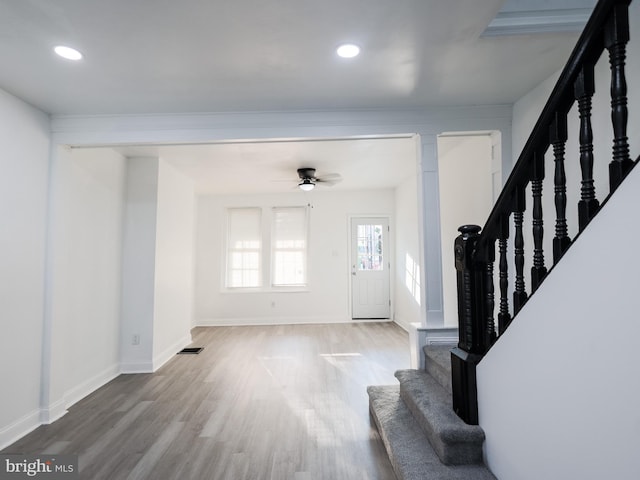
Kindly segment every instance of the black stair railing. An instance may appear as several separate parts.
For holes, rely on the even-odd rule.
[[[557,263],[572,243],[567,226],[567,195],[565,161],[579,161],[581,171],[580,198],[577,202],[578,214],[578,231],[582,231],[600,208],[594,185],[594,163],[591,113],[593,96],[595,92],[594,68],[603,51],[608,50],[611,73],[610,91],[613,134],[612,158],[609,168],[610,195],[620,184],[635,163],[630,159],[627,135],[628,108],[625,69],[626,47],[629,40],[628,7],[632,0],[600,0],[597,5],[549,98],[484,227],[469,224],[459,228],[460,235],[455,241],[455,265],[457,272],[459,331],[459,344],[452,352],[453,407],[457,414],[469,424],[478,424],[476,366],[543,281],[548,273],[548,259],[543,248],[545,220],[542,201],[546,151],[552,148],[554,164],[553,178],[555,211],[552,262]],[[568,138],[567,119],[570,110],[575,104],[579,115],[579,159],[565,159],[565,146]],[[533,254],[530,276],[525,275],[525,214],[529,199]],[[495,298],[494,273],[497,246],[498,250],[498,302]],[[513,235],[513,252],[509,252],[508,239],[511,231]],[[512,298],[508,298],[511,280],[513,289]],[[527,186],[532,194],[527,200]],[[498,307],[497,322],[495,318],[496,303]],[[508,272],[511,264],[514,271]]]

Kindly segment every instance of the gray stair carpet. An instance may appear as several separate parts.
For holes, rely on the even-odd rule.
[[[451,350],[457,346],[454,344],[440,344],[436,345],[432,344],[430,345],[426,345],[423,349],[425,357],[425,370],[434,377],[447,392],[452,392],[451,381]]]
[[[442,463],[427,439],[426,434],[417,423],[412,413],[400,397],[398,386],[371,386],[367,389],[370,400],[370,410],[384,443],[398,480],[497,480],[483,464],[467,465],[446,465]]]
[[[400,396],[416,421],[425,433],[431,445],[443,463],[453,465],[482,463],[482,446],[485,437],[483,431],[479,426],[467,425],[453,412],[451,394],[445,390],[432,376],[425,371],[417,370],[401,370],[394,373],[400,384]]]

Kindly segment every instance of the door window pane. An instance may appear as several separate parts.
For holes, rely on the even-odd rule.
[[[370,224],[366,225],[357,225],[357,268],[361,271],[379,271],[384,269],[383,246],[383,229],[382,225],[376,224]]]

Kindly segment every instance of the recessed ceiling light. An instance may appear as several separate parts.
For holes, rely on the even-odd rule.
[[[82,59],[83,55],[77,50],[70,47],[64,46],[56,46],[54,49],[55,53],[62,57],[66,59],[73,60],[78,60]]]
[[[360,49],[357,45],[351,44],[343,44],[337,48],[337,53],[340,57],[345,58],[352,58],[356,56],[360,53]]]

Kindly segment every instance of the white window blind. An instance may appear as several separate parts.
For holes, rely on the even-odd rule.
[[[307,207],[277,207],[273,209],[272,234],[272,286],[306,286],[307,279]]]
[[[261,208],[230,208],[228,212],[227,265],[227,276],[226,283],[228,288],[245,288],[261,286],[262,243]]]

